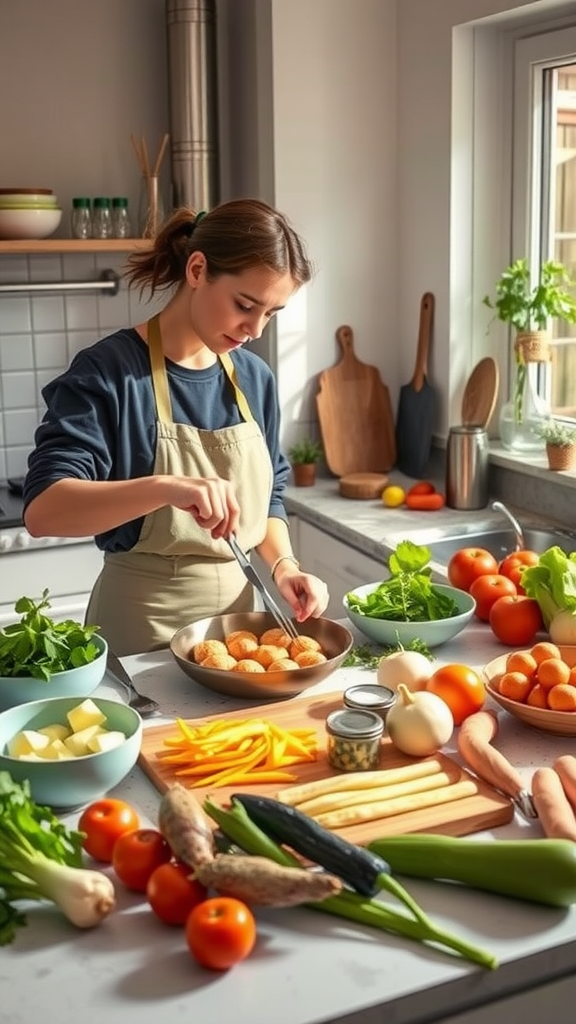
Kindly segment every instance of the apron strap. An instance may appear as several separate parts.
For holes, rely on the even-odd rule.
[[[172,423],[172,409],[164,356],[162,346],[159,319],[159,313],[147,322],[147,333],[152,375],[152,381],[155,397],[158,420],[166,425]]]
[[[172,409],[164,355],[162,347],[159,319],[159,313],[147,322],[148,343],[152,374],[152,380],[155,397],[158,420],[164,424],[170,424],[172,420]],[[246,398],[238,385],[235,367],[229,353],[219,356],[220,362],[233,389],[238,407],[243,420],[247,422],[255,422]]]
[[[219,357],[222,366],[234,391],[237,404],[243,420],[247,422],[253,422],[254,418],[251,412],[249,405],[245,396],[238,385],[235,366],[228,352]]]

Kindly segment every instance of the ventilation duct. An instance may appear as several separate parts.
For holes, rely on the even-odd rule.
[[[173,197],[173,207],[190,206],[196,209],[211,209],[219,200],[218,137],[218,122],[215,0],[166,0],[166,10],[169,86],[169,104]]]

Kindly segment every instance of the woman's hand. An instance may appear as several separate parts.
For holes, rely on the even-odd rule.
[[[170,490],[168,503],[178,508],[189,512],[200,526],[209,531],[214,539],[226,537],[238,530],[240,510],[233,486],[229,481],[218,477],[208,478],[199,478],[176,477],[170,478]]]
[[[278,569],[275,575],[275,580],[278,591],[291,607],[296,621],[303,622],[310,617],[317,618],[321,616],[327,607],[329,600],[328,588],[324,582],[314,575],[303,572],[287,561],[285,568]]]

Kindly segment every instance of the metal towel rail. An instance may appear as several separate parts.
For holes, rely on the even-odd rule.
[[[119,288],[119,275],[111,269],[102,270],[99,280],[86,281],[54,282],[0,283],[0,293],[63,291],[102,291],[111,295],[117,295]]]

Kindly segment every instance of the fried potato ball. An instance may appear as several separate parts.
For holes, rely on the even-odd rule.
[[[223,654],[214,654],[209,656],[201,662],[202,667],[207,668],[211,668],[223,670],[230,670],[234,668],[237,663],[236,659],[226,652]]]
[[[296,653],[294,658],[299,668],[307,667],[324,663],[328,660],[325,655],[319,651],[306,650]]]
[[[227,637],[227,648],[229,653],[238,660],[245,658],[250,658],[258,648],[258,641],[252,637],[248,636],[236,636],[231,639]]]
[[[266,671],[264,667],[258,662],[253,659],[247,658],[238,661],[231,671],[253,673],[262,673]]]
[[[259,641],[257,635],[252,632],[252,631],[244,629],[241,629],[232,631],[223,638],[226,644],[235,639],[239,637],[247,638],[252,640],[258,645]]]
[[[210,656],[221,655],[227,655],[228,651],[225,642],[215,639],[208,639],[197,642],[192,649],[191,656],[196,663],[201,664],[204,660]]]
[[[291,642],[291,638],[282,628],[277,627],[266,630],[260,637],[260,645],[270,645],[279,646],[288,649]]]
[[[283,658],[287,656],[285,648],[273,645],[260,645],[254,653],[253,656],[266,670],[273,661]]]
[[[271,672],[289,670],[296,670],[300,667],[294,660],[287,658],[281,658],[271,662],[266,671]]]
[[[291,658],[296,660],[296,654],[301,653],[305,650],[312,651],[321,652],[321,644],[315,639],[304,634],[300,634],[297,639],[291,641],[289,652]]]

